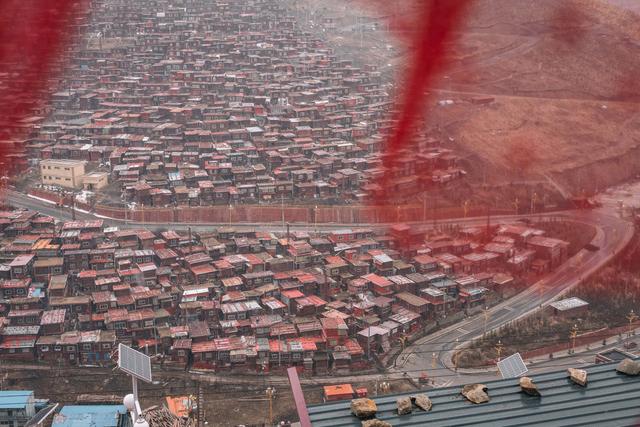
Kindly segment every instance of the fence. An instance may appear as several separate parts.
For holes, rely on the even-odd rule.
[[[132,210],[97,205],[93,210],[97,214],[116,219],[127,219],[138,222],[159,223],[276,223],[284,222],[291,223],[326,224],[348,224],[410,222],[429,221],[464,217],[464,211],[460,208],[442,208],[424,211],[421,206],[398,206],[388,207],[359,205],[349,206],[320,206],[316,208],[307,206],[274,206],[252,205],[212,206],[197,206],[166,208],[140,208]],[[468,209],[467,216],[481,216],[486,215],[486,210],[480,209]],[[511,213],[507,210],[493,211],[493,215],[506,214]]]
[[[612,328],[605,328],[580,335],[575,338],[575,346],[577,347],[600,342],[605,339],[621,334],[624,336],[629,330],[629,325]],[[572,346],[571,338],[567,337],[567,341],[563,343],[559,343],[534,350],[523,352],[521,356],[525,360],[547,355],[547,354],[565,351],[568,351]],[[632,323],[632,330],[640,326],[640,321]]]
[[[102,205],[91,206],[76,202],[76,207],[109,218],[139,222],[158,223],[281,223],[279,222],[318,224],[365,224],[430,221],[464,217],[465,213],[462,207],[441,207],[435,209],[421,205],[404,205],[384,206],[362,205],[327,206],[291,205],[280,206],[276,205],[233,205],[158,207],[127,209]],[[71,205],[71,196],[34,188],[29,190],[29,194],[40,198],[67,205]],[[466,216],[483,216],[487,214],[486,207],[471,207],[466,211]],[[505,209],[494,209],[490,214],[495,215],[514,213]]]

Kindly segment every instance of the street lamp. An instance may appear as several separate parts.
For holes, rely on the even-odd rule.
[[[638,317],[635,313],[633,309],[632,308],[626,318],[629,321],[628,338],[631,338],[632,334],[632,325],[634,321],[638,319]]]
[[[275,387],[271,387],[271,386],[266,389],[266,395],[269,401],[269,426],[273,426],[273,409],[272,405],[273,399],[276,393]]]
[[[570,335],[570,336],[572,340],[572,347],[570,353],[573,354],[575,353],[575,346],[576,338],[578,333],[578,329],[577,324],[574,324],[574,325],[571,330]]]
[[[499,340],[495,347],[495,348],[497,355],[497,361],[499,362],[501,359],[501,354],[504,347],[504,346],[501,342],[501,340]]]
[[[484,313],[484,333],[486,336],[487,330],[487,326],[489,315],[489,309],[486,305],[483,311]]]

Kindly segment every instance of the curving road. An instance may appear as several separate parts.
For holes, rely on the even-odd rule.
[[[592,243],[601,249],[593,252],[583,249],[557,269],[526,290],[488,310],[487,332],[493,330],[507,323],[527,315],[563,295],[606,264],[628,244],[634,233],[634,227],[632,223],[618,217],[611,206],[591,211],[573,212],[561,215],[573,221],[581,222],[595,226],[597,231]],[[408,372],[415,377],[419,376],[420,371],[425,371],[431,376],[441,378],[437,383],[445,385],[495,378],[496,372],[476,372],[469,374],[453,374],[451,358],[454,349],[484,334],[484,314],[480,313],[421,339],[407,348],[399,357],[396,368],[390,371],[395,373]],[[432,367],[434,352],[436,356],[436,368]]]
[[[609,262],[629,243],[634,233],[634,224],[618,217],[614,203],[606,203],[604,207],[588,211],[567,211],[536,214],[535,218],[541,220],[553,218],[584,223],[596,227],[596,234],[591,243],[600,249],[593,252],[583,249],[562,265],[528,289],[488,310],[487,332],[528,314],[558,298]],[[440,386],[486,380],[497,377],[495,372],[454,373],[452,369],[451,354],[456,347],[484,334],[484,314],[479,314],[436,332],[419,340],[406,348],[397,358],[397,367],[388,370],[387,378],[404,378],[406,372],[410,377],[418,378],[421,372],[426,372],[432,377],[438,379],[436,384]],[[251,229],[263,231],[282,231],[281,223],[261,224],[233,223],[191,224],[153,224],[102,218],[107,225],[129,228],[162,228],[185,229],[190,227],[195,230],[230,225],[240,229]],[[70,208],[57,208],[50,203],[11,191],[5,191],[4,199],[14,206],[38,211],[62,220],[71,220]],[[362,226],[383,229],[389,224],[292,224],[290,228],[299,230],[330,229]],[[486,224],[486,217],[440,220],[438,224],[453,224],[482,226]],[[506,223],[533,217],[529,215],[503,215],[492,217],[492,221]],[[375,375],[354,375],[343,378],[354,381],[379,378]],[[77,212],[75,218],[83,220],[98,219],[94,214]],[[432,367],[434,352],[436,356],[436,368]],[[313,382],[321,380],[317,377]]]

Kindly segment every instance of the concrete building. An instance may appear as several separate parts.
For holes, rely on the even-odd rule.
[[[7,427],[22,427],[35,416],[36,412],[34,395],[33,391],[23,390],[6,390],[0,392],[0,426]]]
[[[41,179],[43,185],[55,185],[67,188],[79,188],[82,186],[86,162],[84,161],[57,159],[49,159],[40,161]]]
[[[92,172],[85,174],[82,180],[83,189],[92,191],[101,189],[107,186],[109,182],[109,174],[105,172]]]

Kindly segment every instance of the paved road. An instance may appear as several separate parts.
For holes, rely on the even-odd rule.
[[[185,230],[190,227],[194,231],[205,230],[217,227],[231,226],[239,230],[247,230],[283,232],[282,222],[262,223],[248,223],[244,222],[236,223],[225,222],[221,223],[150,223],[108,218],[76,210],[76,220],[90,220],[103,219],[106,226],[116,226],[122,228],[136,228]],[[52,203],[17,192],[6,189],[0,197],[15,207],[28,209],[40,212],[63,221],[70,221],[72,217],[72,210],[68,207],[58,208]],[[312,231],[316,229],[325,231],[343,228],[362,227],[367,227],[375,229],[386,229],[391,224],[377,223],[371,224],[367,223],[290,223],[291,230],[299,230]],[[437,221],[437,225],[446,224],[455,224],[473,226],[486,225],[486,216],[480,217],[458,218]],[[577,211],[559,211],[536,214],[535,218],[561,218],[570,219],[581,212]],[[493,223],[499,222],[504,223],[517,221],[526,218],[531,218],[531,215],[501,215],[490,217]],[[426,228],[431,228],[433,224],[423,225],[418,223],[414,225]]]
[[[632,224],[616,216],[611,206],[591,211],[573,212],[571,219],[596,226],[597,232],[592,242],[601,249],[591,253],[584,249],[547,276],[525,291],[506,301],[488,310],[487,332],[496,329],[506,323],[524,316],[546,305],[580,283],[583,279],[597,271],[623,249],[633,236],[634,228]],[[394,373],[407,372],[417,378],[422,370],[432,376],[450,380],[454,384],[460,382],[467,383],[478,380],[495,378],[496,373],[466,375],[453,373],[451,358],[453,350],[484,334],[484,315],[481,313],[419,340],[408,348],[399,356],[398,367],[390,371]],[[436,354],[436,369],[432,368],[433,354]]]
[[[601,249],[591,253],[584,249],[557,269],[525,291],[489,310],[488,331],[524,316],[545,305],[562,295],[607,263],[633,238],[634,227],[631,223],[618,217],[613,205],[608,204],[601,208],[590,211],[566,211],[534,215],[539,220],[554,218],[585,223],[596,227],[597,231],[592,243]],[[421,339],[408,347],[399,357],[397,367],[389,370],[387,376],[391,379],[402,379],[406,371],[410,377],[417,378],[423,371],[436,378],[439,385],[465,383],[496,378],[496,373],[483,373],[468,375],[452,372],[451,355],[454,348],[482,335],[484,331],[484,314],[479,314]],[[196,230],[231,225],[239,229],[253,229],[263,231],[282,231],[282,225],[277,223],[267,224],[226,223],[218,224],[149,224],[111,219],[104,219],[106,224],[126,228],[161,228],[184,229],[190,227]],[[54,205],[13,192],[7,192],[5,199],[17,207],[32,209],[63,220],[71,220],[70,209],[58,209]],[[324,230],[358,226],[366,226],[374,228],[386,228],[387,224],[293,224],[290,228],[311,231],[316,228]],[[486,217],[471,218],[462,218],[439,221],[439,224],[485,225]],[[530,215],[506,215],[493,217],[492,222],[513,222],[523,218],[531,218]],[[363,376],[354,375],[344,379],[354,381],[378,377],[369,375]],[[76,219],[97,219],[94,215],[87,213],[76,213]],[[432,368],[432,356],[436,353],[436,368]]]

